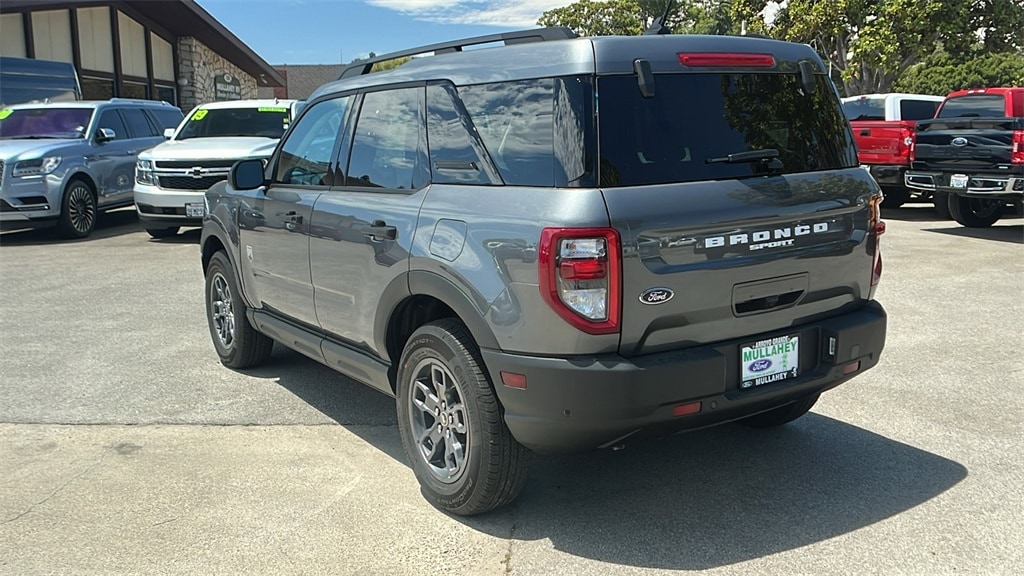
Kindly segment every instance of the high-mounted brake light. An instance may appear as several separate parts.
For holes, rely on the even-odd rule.
[[[613,333],[619,331],[621,268],[621,258],[618,232],[611,228],[545,228],[542,232],[538,258],[540,289],[545,302],[566,321],[582,331],[593,334]]]
[[[775,67],[775,59],[771,54],[751,53],[678,53],[678,57],[681,64],[692,67]]]
[[[1011,156],[1011,164],[1024,164],[1024,130],[1015,130],[1013,133]]]

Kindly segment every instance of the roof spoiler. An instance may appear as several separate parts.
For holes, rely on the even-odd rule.
[[[474,37],[453,41],[429,45],[378,56],[351,64],[343,69],[338,77],[340,79],[368,74],[372,70],[373,64],[400,58],[414,56],[430,52],[437,54],[463,51],[463,47],[500,42],[507,45],[569,39],[579,37],[572,30],[566,27],[547,27]]]

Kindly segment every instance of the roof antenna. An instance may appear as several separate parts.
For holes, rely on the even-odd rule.
[[[643,33],[643,35],[659,35],[670,34],[671,32],[667,25],[668,18],[673,6],[673,0],[668,0],[665,10],[661,17],[655,19],[652,23]]]

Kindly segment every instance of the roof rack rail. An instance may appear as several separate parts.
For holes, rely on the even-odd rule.
[[[431,52],[437,54],[463,51],[464,47],[482,44],[502,42],[506,45],[578,38],[577,34],[567,27],[546,27],[480,36],[453,41],[429,45],[382,55],[353,63],[344,68],[339,75],[338,79],[368,74],[372,70],[373,64],[400,58],[413,56]]]

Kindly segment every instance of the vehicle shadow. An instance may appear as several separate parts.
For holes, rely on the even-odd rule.
[[[863,528],[925,503],[965,479],[968,470],[954,461],[813,412],[787,426],[772,430],[757,430],[731,424],[657,440],[638,442],[618,451],[595,451],[572,455],[535,455],[524,491],[511,508],[475,517],[453,519],[496,538],[510,537],[517,541],[549,540],[556,549],[576,556],[615,564],[658,569],[699,570],[728,565],[802,547]],[[267,366],[246,373],[278,379],[279,384],[393,459],[408,465],[396,427],[393,434],[381,434],[378,426],[396,425],[394,400],[279,346]]]
[[[952,222],[952,220],[948,220],[939,216],[932,205],[930,203],[910,204],[905,204],[898,208],[886,208],[883,203],[881,214],[883,221],[888,219],[911,222],[926,222],[930,221],[939,222]]]
[[[55,228],[33,229],[20,230],[14,229],[9,230],[5,229],[0,237],[0,245],[26,245],[61,244],[86,242],[139,232],[141,229],[134,206],[98,213],[96,225],[92,234],[86,238],[80,239],[65,239],[58,236]]]
[[[179,231],[176,235],[164,238],[149,238],[149,242],[161,244],[198,244],[201,237],[201,228],[195,227],[190,227]]]
[[[1020,244],[1024,244],[1024,224],[1005,224],[1005,219],[1002,219],[993,226],[986,228],[969,228],[957,225],[947,228],[923,228],[924,231],[949,235],[974,238]]]

